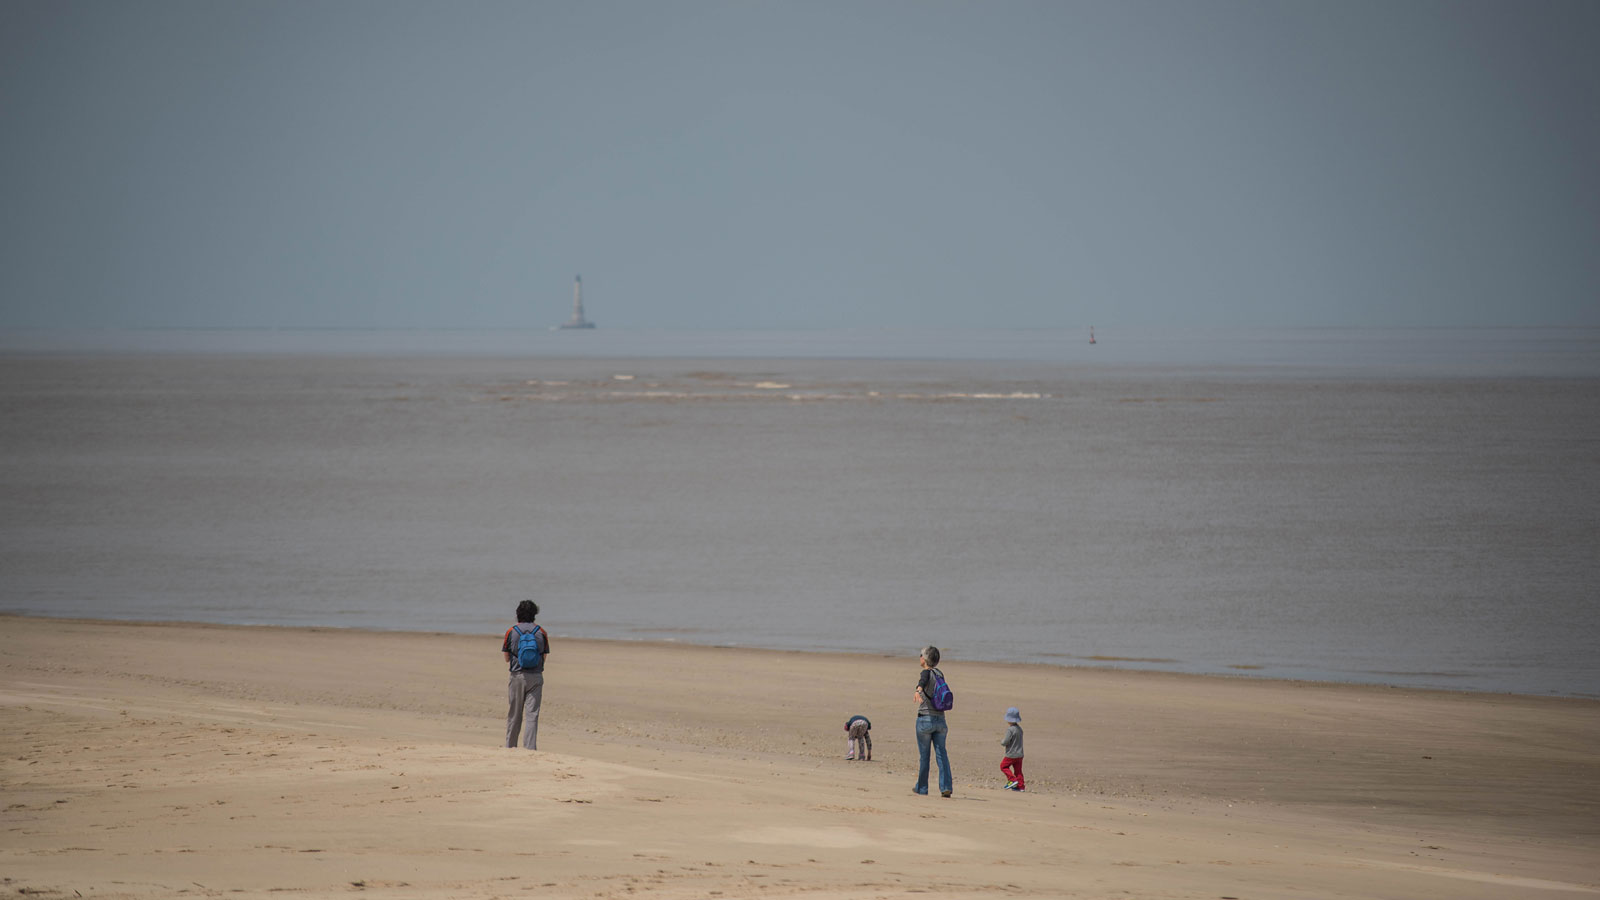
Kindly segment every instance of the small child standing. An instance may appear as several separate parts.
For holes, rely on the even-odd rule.
[[[847,760],[856,760],[871,761],[871,740],[870,736],[871,722],[864,716],[856,715],[849,718],[845,724],[845,729],[847,733]]]
[[[1015,707],[1009,707],[1004,717],[1008,727],[1001,741],[1004,746],[1004,755],[1000,767],[1007,779],[1006,790],[1025,791],[1025,783],[1022,769],[1023,759],[1023,731],[1020,725],[1020,711]]]

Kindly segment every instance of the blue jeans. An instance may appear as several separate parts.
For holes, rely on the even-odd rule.
[[[943,717],[919,715],[916,721],[916,733],[920,759],[918,777],[915,789],[917,793],[928,793],[930,745],[935,752],[939,770],[939,786],[941,793],[953,791],[953,781],[946,747],[947,725]]]

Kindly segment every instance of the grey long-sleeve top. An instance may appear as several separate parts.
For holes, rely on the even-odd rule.
[[[1004,736],[1001,740],[1004,746],[1004,753],[1007,758],[1018,759],[1023,758],[1023,731],[1020,725],[1013,723],[1008,728]]]

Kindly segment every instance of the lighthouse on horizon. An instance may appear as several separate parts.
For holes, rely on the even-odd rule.
[[[574,329],[595,329],[595,324],[585,318],[583,307],[581,275],[575,276],[573,313],[569,321],[558,327],[563,330]]]

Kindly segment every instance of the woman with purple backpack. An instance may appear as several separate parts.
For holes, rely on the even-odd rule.
[[[939,649],[930,645],[922,649],[920,656],[921,669],[915,693],[918,708],[916,730],[920,761],[918,777],[913,793],[927,795],[930,770],[930,749],[937,760],[941,797],[951,798],[953,791],[953,781],[946,747],[947,729],[945,711],[953,706],[953,699],[942,673],[937,667],[940,657]]]

